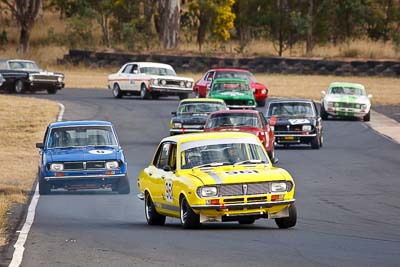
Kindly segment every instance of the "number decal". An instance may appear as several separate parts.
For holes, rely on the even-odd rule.
[[[172,185],[172,181],[170,180],[166,180],[165,183],[166,196],[166,200],[170,202],[173,202],[173,196]]]

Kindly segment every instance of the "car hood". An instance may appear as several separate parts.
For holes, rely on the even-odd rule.
[[[324,97],[324,101],[332,102],[336,102],[355,103],[366,104],[371,102],[367,96],[351,95],[333,94],[328,94]]]
[[[148,78],[155,79],[160,79],[160,80],[164,79],[166,80],[189,81],[193,83],[195,81],[192,78],[176,76],[169,76],[157,75],[153,75],[145,74]]]
[[[263,89],[267,87],[263,84],[256,82],[253,82],[249,83],[249,84],[252,89]]]
[[[205,113],[200,113],[202,114],[190,114],[177,116],[172,118],[172,122],[180,122],[186,124],[205,124],[209,114]]]
[[[224,166],[212,168],[195,168],[192,170],[188,170],[188,175],[189,175],[198,179],[205,185],[224,184],[250,183],[254,182],[273,181],[290,180],[289,176],[285,170],[279,168],[271,167],[265,165],[257,164],[259,165]]]
[[[102,160],[113,160],[120,159],[120,149],[118,148],[105,146],[89,147],[65,148],[61,148],[47,149],[46,153],[53,163],[54,162],[79,161]]]
[[[251,92],[237,91],[224,91],[222,92],[212,92],[211,95],[212,97],[216,97],[224,99],[241,100],[253,100],[253,95]]]

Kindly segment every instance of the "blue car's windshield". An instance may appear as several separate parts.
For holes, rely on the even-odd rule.
[[[51,130],[50,136],[48,140],[47,148],[62,148],[71,147],[94,146],[110,146],[117,145],[117,141],[111,127],[109,126],[78,126],[76,127],[65,127],[55,128]]]

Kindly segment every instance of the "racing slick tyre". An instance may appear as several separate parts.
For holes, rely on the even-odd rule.
[[[151,97],[148,90],[147,89],[146,85],[144,84],[142,84],[141,87],[140,93],[140,97],[142,100],[147,99],[149,99]]]
[[[116,82],[113,87],[112,91],[114,98],[122,98],[123,95],[121,90],[120,89],[119,85]]]
[[[369,120],[370,122],[370,111],[364,116],[363,120],[368,122]]]
[[[182,100],[188,98],[188,94],[184,93],[180,93],[182,94],[179,94],[179,99]]]
[[[127,177],[124,177],[120,179],[118,183],[118,193],[121,194],[129,194],[130,192],[130,188],[129,181]]]
[[[276,163],[275,152],[273,148],[272,150],[267,152],[268,156],[272,163]]]
[[[194,91],[194,97],[196,98],[200,98],[200,96],[201,98],[200,93],[198,89]]]
[[[188,203],[185,197],[182,197],[180,201],[180,220],[183,228],[186,229],[194,229],[199,227],[200,225],[200,216],[195,213],[194,212]]]
[[[263,100],[257,101],[257,106],[260,107],[264,107],[266,103],[266,101],[264,98]]]
[[[247,225],[252,224],[256,221],[255,220],[254,218],[243,218],[238,220],[239,224],[243,225]]]
[[[50,194],[51,190],[51,184],[48,182],[40,178],[39,179],[39,194],[42,195],[46,195]]]
[[[56,94],[57,93],[57,89],[55,88],[50,88],[46,90],[48,94]]]
[[[147,222],[150,225],[164,225],[165,223],[166,217],[157,213],[153,202],[149,193],[146,192],[145,197],[145,214]]]
[[[21,80],[17,80],[14,85],[14,92],[18,94],[20,94],[24,93],[25,90],[23,82]]]
[[[314,149],[319,149],[321,146],[321,140],[320,136],[316,135],[318,136],[316,136],[311,140],[310,145],[311,143],[311,148]]]
[[[294,203],[290,205],[289,210],[289,217],[280,218],[276,218],[275,221],[277,225],[280,229],[285,229],[290,228],[295,226],[297,221],[297,212],[295,204]]]
[[[323,120],[327,120],[328,118],[328,114],[325,110],[325,109],[323,105],[321,105],[320,112],[321,117]]]

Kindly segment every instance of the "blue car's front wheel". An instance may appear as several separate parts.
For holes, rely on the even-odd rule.
[[[39,191],[40,195],[45,195],[50,194],[51,190],[51,186],[50,182],[46,181],[42,178],[41,179],[40,175],[38,176],[39,182],[38,180],[39,186]]]

